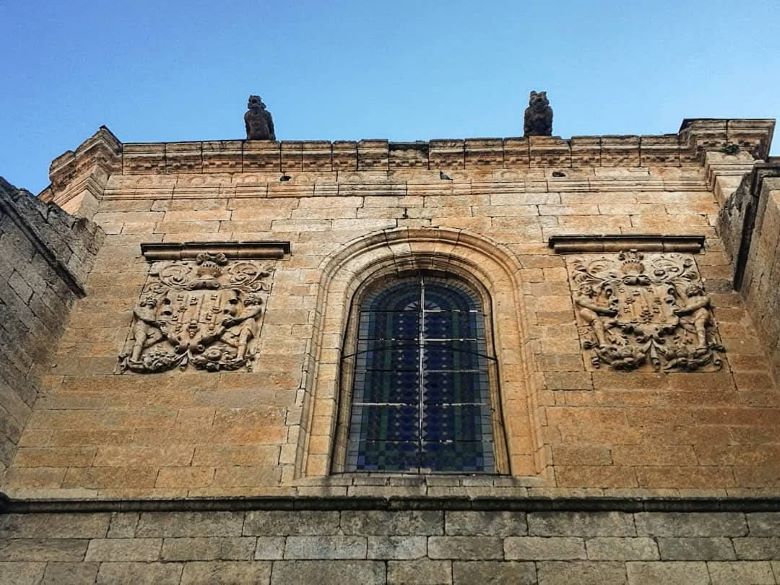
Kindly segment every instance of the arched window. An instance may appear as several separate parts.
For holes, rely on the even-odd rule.
[[[351,399],[342,412],[342,439],[347,443],[336,463],[337,470],[421,473],[495,473],[496,467],[493,431],[494,410],[491,405],[491,379],[495,384],[495,361],[486,331],[482,299],[469,285],[458,279],[423,273],[408,277],[388,279],[366,290],[353,313],[352,338],[342,359],[345,385],[351,386]]]

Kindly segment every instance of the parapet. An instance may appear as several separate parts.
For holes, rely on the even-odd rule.
[[[377,171],[392,171],[406,169],[451,169],[568,167],[587,166],[680,166],[701,164],[703,151],[730,147],[749,152],[754,158],[765,159],[768,155],[775,123],[772,119],[737,120],[685,119],[678,134],[642,136],[578,136],[567,139],[551,136],[457,139],[439,139],[415,142],[391,142],[386,140],[334,141],[265,141],[233,140],[159,143],[122,143],[105,127],[76,149],[60,156],[52,163],[50,172],[53,190],[57,190],[84,167],[97,165],[105,171],[126,174],[229,173],[268,171],[290,172]]]

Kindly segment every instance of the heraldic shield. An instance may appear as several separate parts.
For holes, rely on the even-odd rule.
[[[712,371],[720,369],[724,363],[719,354],[725,350],[718,341],[710,297],[706,294],[693,259],[685,254],[643,254],[635,250],[628,250],[611,257],[573,259],[569,267],[578,326],[583,348],[591,352],[591,363],[595,367],[605,364],[616,370],[634,370],[648,364],[658,371]]]
[[[194,367],[211,371],[249,369],[255,356],[254,346],[259,335],[265,304],[270,291],[273,266],[250,260],[228,260],[224,254],[203,252],[193,260],[154,262],[149,279],[134,310],[130,334],[119,358],[118,370],[146,373],[166,371],[177,367],[184,369],[190,364]]]

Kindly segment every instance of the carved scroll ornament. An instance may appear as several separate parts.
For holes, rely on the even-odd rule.
[[[183,369],[188,366],[211,371],[249,369],[255,356],[255,345],[259,332],[274,270],[273,265],[255,260],[229,260],[224,253],[201,252],[192,260],[154,262],[147,282],[134,309],[130,334],[119,359],[119,372],[129,370],[142,373],[162,372],[178,367]]]
[[[658,371],[713,371],[722,368],[720,353],[725,350],[717,340],[710,297],[706,294],[692,257],[682,254],[643,254],[631,249],[618,254],[595,259],[579,258],[572,261],[570,268],[574,301],[583,349],[591,351],[591,362],[595,368],[604,363],[616,370],[634,370],[648,364]]]

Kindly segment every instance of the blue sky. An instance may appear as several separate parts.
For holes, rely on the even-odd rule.
[[[77,146],[104,123],[124,142],[140,142],[244,138],[243,115],[249,93],[261,94],[274,117],[278,139],[346,139],[379,138],[402,141],[455,137],[514,136],[522,134],[522,118],[529,90],[547,90],[555,113],[554,133],[566,137],[593,134],[652,134],[676,132],[683,117],[780,117],[780,0],[547,0],[395,0],[381,3],[369,0],[167,1],[135,0],[131,2],[0,0],[0,133],[0,174],[16,185],[38,192],[48,184],[48,165],[54,157]]]

